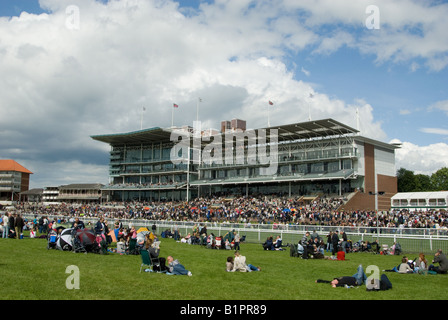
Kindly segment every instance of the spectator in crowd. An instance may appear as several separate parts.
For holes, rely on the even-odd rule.
[[[303,259],[307,259],[312,255],[314,250],[313,243],[310,237],[310,232],[306,232],[302,238],[300,242],[300,243],[303,248],[302,260]]]
[[[437,272],[439,274],[446,274],[448,270],[448,260],[447,258],[443,253],[441,249],[439,249],[435,254],[434,258],[431,265],[429,266],[428,270]],[[437,264],[438,262],[439,266],[434,266],[434,264]]]
[[[234,249],[238,251],[239,249],[240,251],[240,243],[241,239],[240,236],[238,232],[234,231]]]
[[[84,229],[85,227],[84,222],[79,219],[79,217],[76,217],[73,222],[72,224],[72,228],[79,229]]]
[[[8,238],[9,236],[9,218],[10,214],[7,212],[6,212],[3,217],[3,223],[2,238]]]
[[[255,266],[251,264],[246,264],[246,257],[240,254],[239,251],[235,251],[234,255],[233,266],[232,272],[244,272],[261,271],[261,268]]]
[[[172,256],[168,256],[166,260],[168,264],[168,270],[167,274],[172,275],[185,275],[192,276],[192,275],[191,271],[187,270],[178,260],[179,259],[174,259]]]
[[[418,258],[414,261],[414,272],[417,273],[423,274],[424,272],[425,274],[428,269],[428,263],[424,254],[422,253],[420,253]]]
[[[362,266],[363,265],[359,265],[355,274],[351,276],[345,276],[334,278],[334,279],[330,281],[328,280],[324,280],[320,279],[316,280],[316,283],[330,283],[333,288],[340,287],[345,287],[343,286],[349,287],[360,286],[364,284],[367,279],[367,277]]]
[[[344,253],[348,252],[347,251],[347,249],[348,239],[346,234],[345,231],[342,231],[341,235],[342,237],[341,248]]]
[[[230,257],[227,257],[226,264],[226,271],[228,272],[232,272],[234,265],[234,258],[232,256],[228,256]]]
[[[337,230],[333,232],[332,239],[331,238],[333,248],[332,249],[332,255],[334,256],[339,251],[338,249],[339,241],[338,232]]]
[[[274,237],[270,236],[266,239],[265,243],[263,243],[263,249],[266,250],[274,250],[274,247],[273,238]]]
[[[21,215],[22,214],[17,214],[14,221],[15,232],[16,234],[16,239],[20,239],[20,238],[22,234],[23,228],[25,224],[23,219]]]
[[[403,257],[402,259],[402,263],[399,265],[398,269],[398,273],[413,273],[414,271],[410,266],[408,262],[408,258],[407,257]]]
[[[95,229],[96,236],[97,235],[103,235],[105,232],[104,218],[102,217],[100,217],[100,218],[97,222],[94,229]]]
[[[12,231],[12,235],[10,232],[10,236],[16,238],[17,236],[16,230],[15,228],[15,224],[16,214],[13,214],[11,213],[8,220],[9,224],[9,230]]]

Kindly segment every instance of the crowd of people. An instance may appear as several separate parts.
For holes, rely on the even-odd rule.
[[[346,200],[342,197],[331,197],[325,196],[319,197],[309,202],[304,202],[301,197],[293,198],[261,195],[255,196],[228,198],[222,197],[196,198],[187,203],[183,201],[139,202],[114,202],[91,204],[71,204],[45,205],[37,203],[20,203],[15,205],[15,213],[50,216],[54,215],[88,217],[97,217],[101,216],[111,219],[135,219],[210,222],[224,222],[254,224],[281,224],[367,227],[416,228],[436,228],[448,231],[448,214],[443,211],[419,211],[395,210],[375,212],[358,210],[354,211],[338,211],[339,206]]]

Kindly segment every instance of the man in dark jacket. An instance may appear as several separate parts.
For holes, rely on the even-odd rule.
[[[332,255],[336,255],[337,251],[338,253],[338,248],[339,240],[338,231],[335,231],[332,236],[332,244],[333,246]]]
[[[104,219],[105,218],[101,217],[96,224],[94,229],[96,234],[97,235],[101,235],[105,233]]]
[[[11,213],[8,220],[10,233],[9,236],[12,237],[16,237],[15,225],[16,215]]]
[[[16,238],[19,239],[20,239],[20,234],[21,236],[24,225],[24,221],[20,214],[18,214],[15,219],[14,221],[14,225],[16,234]]]

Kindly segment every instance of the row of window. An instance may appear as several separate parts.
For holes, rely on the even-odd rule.
[[[276,172],[278,175],[301,174],[309,174],[328,173],[337,172],[341,170],[348,170],[352,169],[352,160],[347,159],[341,161],[312,163],[304,164],[282,165],[278,166]],[[201,173],[201,179],[220,179],[242,177],[256,177],[261,175],[259,167],[254,167],[252,168],[233,169],[211,170],[203,170]]]
[[[172,148],[156,148],[152,149],[132,149],[124,151],[111,151],[111,162],[115,162],[136,163],[141,162],[164,161],[171,160],[171,152]],[[324,159],[351,156],[356,156],[356,149],[350,148],[343,148],[341,149],[326,149],[294,152],[289,155],[282,153],[278,155],[278,161],[290,161],[305,160]],[[246,156],[238,154],[237,156],[241,156],[245,159],[244,162],[246,162]],[[225,157],[225,152],[222,150],[223,158]]]

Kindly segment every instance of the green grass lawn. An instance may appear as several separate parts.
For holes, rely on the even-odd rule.
[[[0,239],[0,250],[1,254],[0,269],[1,274],[0,293],[1,300],[333,300],[444,300],[448,299],[448,275],[429,275],[386,273],[393,285],[393,290],[378,292],[367,292],[364,286],[350,289],[342,288],[333,288],[327,284],[315,284],[316,278],[330,280],[334,277],[354,275],[358,265],[362,264],[365,268],[370,265],[377,265],[379,270],[390,269],[401,261],[401,256],[386,256],[363,253],[347,254],[347,261],[314,260],[305,260],[289,257],[289,248],[284,251],[263,251],[260,244],[241,244],[241,253],[246,256],[247,262],[262,267],[262,272],[240,273],[229,273],[225,271],[226,257],[232,255],[233,251],[207,249],[201,246],[177,243],[172,239],[162,239],[161,256],[173,255],[193,273],[192,277],[140,272],[141,256],[112,254],[105,255],[77,253],[46,249],[47,243],[45,239],[34,239],[26,238],[21,240],[9,239]],[[80,289],[67,289],[66,280],[71,274],[66,272],[66,268],[72,265],[78,266],[80,277]]]

